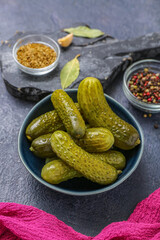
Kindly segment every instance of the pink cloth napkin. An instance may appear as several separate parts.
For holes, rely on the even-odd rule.
[[[12,203],[0,203],[0,239],[3,240],[70,240],[149,240],[160,240],[160,188],[147,198],[138,204],[134,211],[131,215],[127,221],[115,222],[109,225],[102,230],[97,236],[93,237],[86,236],[73,230],[73,229],[58,219],[54,216],[36,208],[35,207]]]

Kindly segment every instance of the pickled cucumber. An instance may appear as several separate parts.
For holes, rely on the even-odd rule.
[[[112,166],[108,164],[93,156],[89,153],[84,150],[77,145],[75,143],[71,138],[68,133],[59,130],[54,132],[51,137],[51,145],[53,150],[57,155],[58,157],[64,161],[73,168],[79,172],[85,177],[89,179],[94,182],[104,185],[107,185],[112,183],[117,179],[118,173],[116,169]]]
[[[99,80],[95,78],[91,77],[88,77],[81,81],[81,82],[78,89],[78,101],[81,110],[85,119],[87,120],[91,127],[103,127],[109,129],[112,133],[115,139],[115,146],[122,149],[127,150],[131,149],[138,145],[140,142],[138,131],[130,124],[121,119],[121,118],[114,113],[108,104],[104,95],[102,86]]]
[[[36,138],[40,136],[45,134],[52,133],[57,130],[65,130],[65,128],[62,122],[62,121],[56,111],[57,110],[54,110],[47,112],[41,115],[33,120],[32,121],[27,127],[26,130],[26,137],[31,141]],[[78,103],[75,103],[77,109],[80,111],[80,108]]]
[[[126,164],[126,159],[124,155],[120,152],[115,150],[108,150],[110,151],[99,153],[93,153],[91,154],[102,161],[104,161],[109,164],[116,168],[118,170],[123,170],[125,168]],[[47,163],[56,159],[57,159],[57,156],[54,156],[56,157],[46,158],[45,163]]]
[[[31,141],[36,138],[40,136],[48,133],[52,133],[57,130],[62,129],[60,130],[65,130],[65,128],[60,118],[55,110],[47,112],[44,114],[43,114],[36,118],[27,126],[26,131],[26,137]]]
[[[86,127],[85,128],[85,123],[80,113],[75,105],[75,104],[73,101],[66,92],[60,89],[59,89],[55,91],[54,91],[51,97],[51,102],[52,100],[53,105],[62,121],[68,133],[72,136],[76,138],[80,138],[84,136]]]
[[[91,153],[96,152],[104,152],[111,148],[114,143],[114,139],[113,135],[108,129],[102,128],[87,128],[85,134],[82,139],[74,139],[75,143],[86,151]]]
[[[93,153],[92,155],[101,160],[102,161],[104,161],[109,164],[116,168],[118,170],[123,170],[126,164],[126,159],[124,155],[120,152],[114,150],[110,150],[104,153]],[[60,165],[62,169],[63,165],[64,165],[65,170],[69,170],[68,171],[68,176],[77,177],[81,177],[82,175],[75,170],[72,169],[74,168],[69,168],[67,169],[66,164],[60,159],[58,159]],[[67,174],[66,175],[66,171],[61,171],[61,174],[58,175],[60,180],[60,182],[65,181],[71,178],[65,178]],[[51,157],[53,158],[48,158],[45,160],[45,164],[52,162],[56,160],[57,162],[57,157]],[[47,176],[51,178],[51,177],[55,179],[55,177],[53,176],[47,175],[47,171],[48,173],[49,174],[53,174],[53,169],[52,172],[47,169],[49,168],[45,168],[45,172]],[[52,180],[52,183],[50,180],[50,183],[54,184]],[[55,167],[58,165],[54,164]],[[55,171],[58,172],[57,168]],[[117,171],[119,175],[119,173],[122,173]],[[70,170],[71,172],[70,174],[69,172]],[[49,180],[48,181],[49,183]]]
[[[85,135],[80,139],[73,138],[74,142],[79,146],[88,152],[92,152],[90,153],[97,152],[104,152],[111,148],[114,142],[114,138],[111,132],[108,130],[104,128],[90,128],[86,129]],[[56,156],[51,147],[51,145],[50,141],[52,133],[48,134],[46,134],[34,139],[31,145],[30,150],[37,156],[41,158],[47,158],[51,157]]]
[[[82,177],[82,175],[78,172],[63,162],[62,160],[58,159],[49,162],[43,166],[41,173],[41,177],[46,181],[52,184],[58,184],[64,181],[66,181],[73,178],[78,177]]]
[[[93,153],[92,155],[109,164],[116,168],[118,170],[123,170],[125,168],[126,164],[126,159],[125,157],[121,152],[113,150],[109,150],[109,151],[102,153]]]
[[[35,155],[41,158],[47,158],[52,157],[57,155],[53,152],[50,142],[50,141],[52,134],[53,133],[49,134],[43,135],[37,138],[32,141],[30,149],[33,153]]]

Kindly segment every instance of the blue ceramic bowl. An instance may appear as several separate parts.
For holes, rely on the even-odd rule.
[[[35,118],[44,113],[48,111],[53,110],[53,107],[50,99],[52,95],[49,95],[36,104],[31,110],[26,117],[22,125],[19,133],[18,142],[18,149],[20,157],[23,163],[29,172],[40,182],[46,186],[56,191],[72,195],[83,196],[87,195],[91,195],[100,193],[105,192],[114,188],[120,184],[128,178],[134,171],[137,167],[140,161],[143,151],[144,140],[142,130],[140,126],[134,117],[121,105],[116,101],[110,97],[106,95],[105,96],[107,100],[113,111],[126,121],[133,125],[138,131],[140,135],[141,144],[132,150],[126,151],[123,152],[127,159],[127,164],[125,168],[118,178],[115,183],[107,186],[103,186],[92,182],[84,178],[75,178],[59,184],[55,185],[48,183],[41,178],[41,170],[44,165],[44,160],[37,157],[33,155],[33,153],[29,150],[30,144],[25,135],[26,128],[31,121]],[[70,89],[66,91],[72,99],[76,102],[77,100],[77,89]]]

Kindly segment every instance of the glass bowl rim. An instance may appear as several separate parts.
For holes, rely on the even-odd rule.
[[[25,35],[25,36],[17,40],[13,46],[12,51],[12,55],[16,63],[20,66],[26,70],[31,70],[37,72],[44,71],[49,69],[53,67],[59,62],[59,60],[61,52],[60,48],[58,44],[55,40],[50,37],[46,36],[48,35],[40,34],[28,34],[30,35]],[[33,68],[27,67],[22,64],[17,60],[16,55],[16,48],[19,43],[25,39],[31,37],[29,38],[34,37],[36,36],[37,36],[41,37],[39,36],[45,37],[45,38],[50,40],[57,48],[57,56],[55,61],[51,64],[43,68]],[[45,41],[44,44],[45,46]]]
[[[160,104],[152,104],[152,103],[150,104],[143,102],[139,100],[132,94],[127,85],[128,79],[128,75],[133,73],[132,68],[136,67],[137,65],[137,67],[144,63],[148,63],[153,62],[153,64],[155,63],[159,63],[160,66],[160,61],[155,59],[145,59],[143,60],[137,61],[129,66],[125,71],[123,77],[123,87],[124,93],[126,90],[125,96],[127,92],[127,95],[128,93],[127,99],[129,95],[130,99],[130,101],[136,105],[142,107],[143,107],[148,110],[151,109],[157,110],[159,109],[160,111]]]

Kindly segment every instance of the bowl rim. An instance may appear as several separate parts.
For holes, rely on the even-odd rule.
[[[22,68],[26,70],[26,71],[31,70],[37,72],[37,73],[42,71],[46,71],[53,67],[57,64],[58,64],[60,58],[61,52],[60,48],[58,44],[55,40],[48,36],[43,34],[28,34],[30,35],[25,35],[25,36],[17,40],[13,46],[12,51],[12,55],[14,59],[18,66],[19,65],[21,68],[22,71]],[[55,44],[55,45],[57,49],[57,53],[56,60],[51,64],[43,68],[33,68],[27,67],[22,64],[17,60],[16,55],[16,48],[19,43],[25,39],[31,37],[29,38],[34,37],[36,36],[40,36],[39,37],[41,36],[46,38],[47,39],[48,39]],[[45,45],[45,41],[43,44]],[[48,45],[51,47],[49,44]],[[31,72],[30,74],[32,74]],[[55,51],[55,48],[54,49]]]
[[[137,69],[133,69],[139,66],[144,63],[158,63],[160,66],[160,61],[155,59],[146,59],[138,61],[137,61],[129,66],[125,71],[123,77],[123,90],[125,95],[130,102],[134,104],[132,105],[139,107],[139,109],[145,108],[143,109],[146,110],[153,110],[156,114],[158,109],[160,112],[160,104],[150,104],[143,102],[142,101],[137,99],[131,92],[129,89],[127,84],[129,79],[128,78],[130,74],[134,74],[132,73]]]
[[[117,104],[120,105],[123,110],[126,111],[130,118],[132,118],[136,125],[137,125],[141,140],[141,145],[138,158],[137,159],[135,166],[128,172],[127,172],[125,176],[118,181],[115,181],[113,184],[105,186],[105,184],[103,188],[95,190],[90,190],[89,192],[85,191],[76,192],[75,190],[70,190],[62,189],[45,181],[41,178],[40,178],[29,168],[24,159],[21,150],[21,139],[26,128],[25,124],[24,124],[28,119],[30,116],[36,109],[39,106],[51,97],[52,94],[50,94],[38,102],[28,113],[23,122],[19,131],[18,138],[18,150],[19,156],[22,162],[26,168],[34,178],[36,178],[39,182],[53,190],[55,190],[62,193],[75,196],[86,196],[93,195],[106,192],[116,187],[126,180],[136,169],[139,164],[143,153],[144,147],[144,137],[142,129],[140,125],[131,113],[123,106],[117,101],[111,97],[104,93],[104,96],[111,100]],[[76,92],[79,90],[77,89],[67,89],[64,91],[69,92]]]

